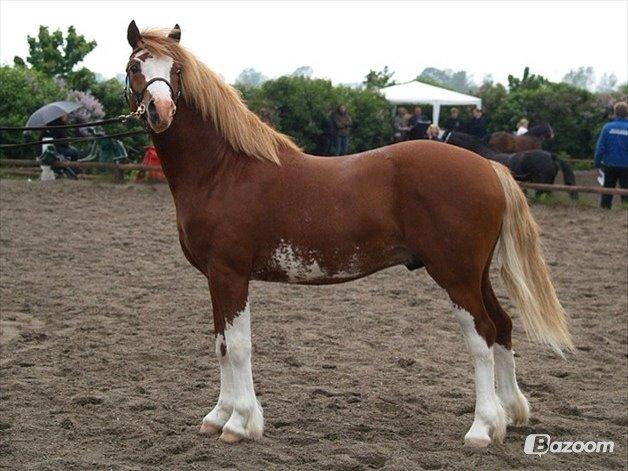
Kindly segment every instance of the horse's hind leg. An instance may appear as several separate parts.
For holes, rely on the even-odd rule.
[[[460,325],[464,337],[473,360],[475,371],[476,401],[474,422],[465,436],[465,443],[472,446],[481,447],[486,447],[494,440],[499,442],[503,440],[506,428],[506,417],[495,390],[494,364],[493,349],[496,333],[496,329],[485,308],[480,287],[480,279],[475,282],[446,288],[453,304],[453,312]]]
[[[529,418],[529,406],[527,400],[518,387],[515,370],[514,354],[512,350],[511,341],[512,322],[510,318],[500,305],[491,285],[488,265],[485,271],[482,282],[482,294],[486,309],[496,329],[495,343],[493,349],[495,368],[495,374],[497,386],[496,391],[498,396],[502,403],[508,417],[514,425],[523,425],[527,423]]]

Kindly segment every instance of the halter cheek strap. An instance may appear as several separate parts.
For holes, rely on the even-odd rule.
[[[147,82],[139,93],[133,92],[130,86],[129,74],[127,73],[125,81],[125,86],[124,93],[127,104],[130,106],[130,102],[129,95],[132,95],[135,99],[135,106],[140,107],[144,98],[147,88],[153,83],[160,81],[164,82],[168,87],[170,91],[171,96],[175,103],[175,107],[178,103],[179,99],[181,95],[181,89],[180,85],[176,95],[171,84],[167,79],[159,77],[155,77]],[[176,72],[180,83],[181,70],[179,67]]]

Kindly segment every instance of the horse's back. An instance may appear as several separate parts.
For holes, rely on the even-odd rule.
[[[508,153],[514,153],[516,148],[516,141],[515,136],[507,132],[499,131],[492,134],[489,139],[488,144],[490,148],[499,152]]]

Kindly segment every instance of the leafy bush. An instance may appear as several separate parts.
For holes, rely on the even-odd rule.
[[[65,98],[67,91],[52,78],[34,70],[23,67],[0,66],[0,73],[0,115],[2,124],[9,126],[24,126],[29,116],[45,103],[61,100]],[[2,150],[1,155],[7,157],[18,157],[33,156],[38,150],[33,147]],[[16,131],[1,131],[0,136],[0,141],[4,144],[23,142],[23,137],[21,133]],[[32,138],[37,134],[31,134]]]
[[[124,86],[117,79],[114,78],[96,83],[91,89],[91,93],[99,100],[103,107],[106,119],[129,113],[129,108],[124,98]],[[150,140],[146,134],[125,138],[123,141],[132,160],[137,160],[141,158],[143,147],[149,144]],[[130,120],[125,123],[108,124],[106,127],[107,134],[111,134],[125,132],[133,129],[137,130],[140,126],[138,122],[134,120]]]
[[[262,108],[270,109],[275,116],[275,127],[293,138],[306,152],[315,153],[322,133],[321,124],[329,109],[334,109],[341,104],[346,105],[353,122],[353,126],[349,141],[349,152],[357,152],[381,146],[390,142],[392,131],[392,121],[390,107],[384,98],[377,91],[338,86],[333,86],[329,80],[313,79],[301,76],[285,76],[272,80],[268,80],[258,87],[238,86],[249,107],[258,113]]]
[[[102,119],[105,115],[102,104],[90,93],[76,90],[73,90],[68,93],[67,99],[81,104],[83,106],[71,113],[72,121],[87,122]]]
[[[589,156],[593,153],[592,144],[596,137],[594,133],[606,117],[606,111],[600,108],[596,102],[594,95],[586,90],[564,83],[544,83],[535,88],[517,88],[506,95],[488,115],[490,131],[505,130],[513,130],[521,117],[527,117],[532,125],[547,122],[554,128],[555,138],[545,142],[544,149],[555,152],[562,151],[576,157]]]

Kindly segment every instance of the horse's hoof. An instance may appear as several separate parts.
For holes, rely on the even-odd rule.
[[[228,444],[234,444],[239,442],[243,439],[240,436],[234,433],[227,431],[223,431],[223,432],[220,437],[220,440]]]
[[[208,435],[215,435],[221,432],[221,428],[217,426],[207,422],[202,422],[201,426],[200,427],[200,433]]]
[[[471,436],[472,437],[465,437],[465,445],[468,446],[476,448],[484,448],[488,447],[491,443],[491,439],[487,436],[482,437],[482,436],[475,437]]]

